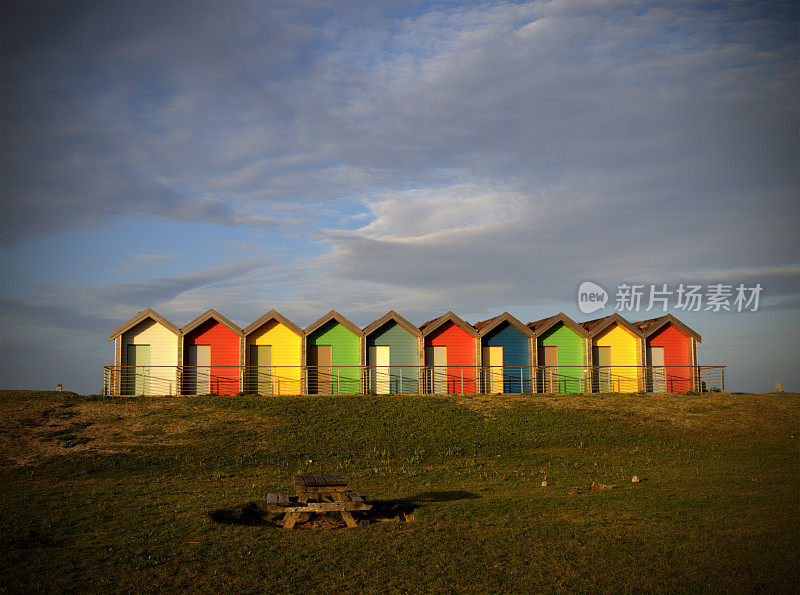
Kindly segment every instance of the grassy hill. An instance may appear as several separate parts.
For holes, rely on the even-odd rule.
[[[599,590],[710,591],[794,590],[800,579],[800,395],[774,394],[422,397],[279,397],[117,398],[9,391],[0,396],[0,590],[163,590],[308,591],[590,591]],[[372,525],[345,530],[334,516],[284,531],[266,511],[266,492],[289,491],[293,473],[343,473],[352,487],[375,504]]]

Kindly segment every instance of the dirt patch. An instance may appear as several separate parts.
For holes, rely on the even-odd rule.
[[[237,429],[264,429],[279,426],[284,422],[277,418],[266,418],[251,411],[221,409],[196,405],[177,399],[146,399],[115,402],[95,401],[72,403],[55,403],[43,401],[0,402],[0,466],[11,467],[28,465],[47,457],[63,455],[128,452],[135,447],[146,445],[173,445],[188,444],[197,439],[189,434],[224,424]]]
[[[578,487],[573,488],[569,493],[569,495],[577,495],[583,493],[599,492],[612,489],[617,486],[597,482],[593,482],[592,484],[586,486]]]

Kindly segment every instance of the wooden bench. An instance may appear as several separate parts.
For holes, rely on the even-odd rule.
[[[365,502],[364,498],[354,492],[347,490],[347,481],[340,475],[317,474],[315,475],[298,475],[293,478],[293,482],[298,495],[293,497],[280,493],[270,493],[267,498],[268,510],[275,513],[284,513],[284,527],[288,529],[292,528],[302,515],[315,514],[331,512],[339,512],[348,527],[356,527],[357,523],[351,513],[371,510],[372,505]]]

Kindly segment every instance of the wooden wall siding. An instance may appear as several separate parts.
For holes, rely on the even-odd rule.
[[[462,392],[462,371],[463,373],[463,391],[467,393],[474,393],[476,388],[475,384],[476,348],[476,339],[453,322],[447,321],[434,331],[425,337],[425,346],[447,346],[447,393],[452,394],[458,394]],[[466,366],[463,370],[460,366]]]
[[[639,384],[639,369],[626,366],[642,366],[642,352],[641,339],[615,322],[609,328],[594,339],[593,346],[605,346],[610,347],[611,367],[610,371],[611,377],[610,392],[635,392],[643,388]],[[604,370],[600,374],[604,374],[608,371]]]
[[[418,339],[394,321],[390,320],[367,336],[366,340],[367,366],[374,366],[375,362],[370,361],[370,348],[379,345],[386,345],[390,347],[390,373],[389,386],[390,394],[416,394],[418,389],[418,374],[416,366],[418,366]],[[402,368],[392,368],[395,366],[411,366]]]
[[[240,389],[240,336],[216,320],[210,319],[184,336],[184,346],[195,345],[211,345],[211,392],[215,394],[222,394],[227,395],[236,394]],[[189,365],[186,360],[183,365]],[[186,356],[184,352],[184,361]]]
[[[121,353],[120,357],[122,366],[128,366],[127,357],[128,345],[150,345],[150,368],[149,375],[153,377],[149,385],[154,394],[177,394],[178,338],[173,332],[152,319],[146,319],[121,335]],[[168,368],[158,368],[154,366],[168,366]]]
[[[664,347],[664,362],[666,369],[666,392],[683,392],[692,390],[692,380],[693,374],[690,369],[679,366],[692,366],[692,338],[671,324],[667,324],[647,338],[646,342],[648,347]]]
[[[246,365],[250,365],[250,345],[271,345],[271,374],[263,370],[258,371],[260,379],[268,374],[269,384],[272,394],[279,394],[296,395],[301,393],[302,339],[296,333],[280,322],[274,319],[267,322],[256,330],[247,335],[246,342],[245,357],[247,358]]]
[[[557,388],[557,392],[568,393],[579,393],[585,391],[583,369],[586,359],[585,348],[586,342],[584,338],[565,325],[559,322],[537,338],[537,348],[548,347],[557,347],[558,360],[557,387],[555,382],[553,388]]]
[[[503,322],[481,339],[482,347],[503,347],[503,393],[520,393],[530,390],[530,367],[529,341],[527,337],[521,333],[507,322]]]
[[[311,365],[311,356],[309,352],[315,345],[332,345],[332,352],[331,393],[336,394],[360,394],[360,336],[356,335],[335,320],[331,320],[307,336],[307,365]],[[337,366],[347,366],[338,369]]]

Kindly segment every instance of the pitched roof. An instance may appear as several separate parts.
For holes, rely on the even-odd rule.
[[[427,322],[420,326],[423,336],[426,336],[438,328],[443,324],[449,321],[460,327],[474,337],[478,338],[478,331],[471,325],[457,316],[452,311],[448,311],[447,313],[437,318]]]
[[[560,322],[578,334],[585,337],[589,337],[589,331],[562,312],[561,313],[533,322],[527,325],[538,336],[546,332]]]
[[[420,330],[403,317],[391,309],[387,314],[376,320],[363,329],[362,333],[365,337],[369,335],[391,320],[393,320],[404,329],[415,336],[420,337],[422,334]]]
[[[590,338],[598,335],[614,323],[616,323],[630,331],[637,336],[642,337],[642,334],[640,330],[628,321],[615,312],[615,313],[602,318],[587,321],[581,324],[589,333]]]
[[[671,314],[667,314],[662,316],[633,323],[640,331],[645,338],[653,334],[667,324],[671,324],[683,332],[693,337],[696,341],[701,342],[701,336],[696,332]]]
[[[362,331],[359,327],[334,310],[331,310],[309,326],[304,330],[304,334],[307,336],[315,331],[332,319],[336,321],[355,334],[360,336]]]
[[[511,326],[524,335],[532,338],[534,334],[530,329],[508,312],[505,312],[488,320],[479,322],[474,325],[474,328],[479,331],[479,335],[482,337],[489,333],[505,321]]]
[[[180,329],[161,315],[150,308],[146,308],[130,319],[115,329],[110,334],[110,339],[112,340],[141,322],[149,318],[162,325],[175,334],[180,335]]]
[[[241,328],[212,308],[208,310],[192,321],[180,329],[181,335],[185,335],[192,331],[208,320],[213,319],[222,324],[230,330],[243,337],[243,332]]]
[[[245,337],[271,320],[276,320],[291,330],[296,334],[302,337],[303,335],[303,331],[300,327],[289,320],[274,309],[273,309],[268,312],[249,325],[242,331]]]

